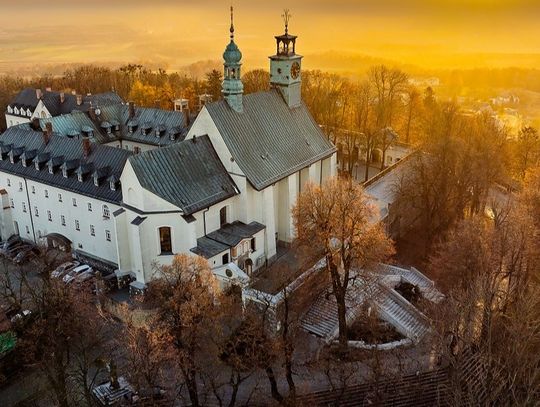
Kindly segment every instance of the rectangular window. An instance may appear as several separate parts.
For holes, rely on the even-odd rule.
[[[111,234],[109,230],[107,230],[105,231],[106,239],[107,241],[111,241]]]
[[[78,231],[80,231],[80,225],[78,220],[75,220],[75,229]]]
[[[88,207],[88,211],[92,211],[92,203],[89,202],[87,205]]]
[[[59,202],[63,202],[62,195],[60,192],[58,195],[58,200]]]
[[[61,215],[61,222],[62,226],[65,226],[66,225],[65,216],[63,215]]]
[[[77,207],[77,202],[76,198],[72,198],[72,203],[74,207]]]
[[[11,208],[14,208],[15,207],[13,199],[10,199],[10,204]]]
[[[251,248],[252,252],[255,252],[256,250],[256,240],[257,239],[253,238],[251,240]]]
[[[35,217],[39,217],[39,211],[37,205],[35,208],[34,206]]]
[[[52,214],[50,210],[47,211],[48,221],[52,222]]]
[[[31,190],[32,194],[35,194],[35,186],[31,186]]]
[[[10,187],[11,185],[10,179],[8,177],[7,179],[7,186]]]
[[[95,230],[94,225],[90,225],[90,232],[91,236],[95,236]]]
[[[29,226],[26,226],[26,233],[29,234],[30,232]]]
[[[107,205],[104,205],[103,208],[103,217],[106,219],[110,219],[110,211]]]
[[[19,182],[19,191],[22,191],[23,189],[23,183],[21,182]]]
[[[27,213],[25,212],[27,212],[26,204],[24,201],[22,204],[22,208],[23,212]]]
[[[139,154],[141,151],[140,147],[136,146],[134,146],[133,150],[135,154]]]
[[[48,190],[46,188],[44,191],[45,198],[48,198],[49,196]]]

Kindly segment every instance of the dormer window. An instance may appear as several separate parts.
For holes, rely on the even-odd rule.
[[[79,182],[83,182],[83,177],[82,173],[79,173],[78,176],[78,180]]]
[[[16,107],[15,106],[14,112],[17,116],[19,113],[19,109]]]
[[[64,167],[62,170],[62,173],[64,178],[68,178],[68,173],[67,168]]]
[[[97,188],[99,185],[99,178],[96,176],[94,176],[94,184]]]
[[[15,162],[15,158],[13,153],[11,154],[10,155],[10,160],[11,164],[14,164]]]
[[[116,184],[114,180],[111,180],[110,183],[110,188],[112,191],[116,191]]]
[[[32,116],[32,114],[30,110],[28,108],[27,112],[27,116],[30,117]]]
[[[36,161],[35,164],[35,168],[38,172],[40,169],[40,165],[38,161]]]
[[[7,109],[8,113],[11,113],[9,114],[13,113],[13,110],[10,105],[9,107],[8,105]]]
[[[54,168],[52,163],[50,163],[49,165],[48,172],[49,170],[49,174],[54,174]]]

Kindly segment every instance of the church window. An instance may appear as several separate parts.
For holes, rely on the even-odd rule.
[[[160,244],[161,254],[172,254],[171,228],[169,227],[160,227],[159,230]]]
[[[41,117],[44,118],[48,117],[47,116],[45,111],[42,111],[41,113]]]

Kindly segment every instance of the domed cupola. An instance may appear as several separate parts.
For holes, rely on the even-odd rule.
[[[242,112],[243,110],[242,98],[243,92],[243,85],[241,79],[241,65],[242,54],[234,40],[233,7],[231,7],[230,43],[227,46],[223,54],[224,64],[224,79],[222,83],[222,93],[225,99],[231,108],[238,112]]]

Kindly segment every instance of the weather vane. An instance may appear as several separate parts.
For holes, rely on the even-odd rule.
[[[230,17],[231,19],[230,34],[231,32],[230,37],[232,41],[234,38],[234,29],[233,12],[233,7],[231,4],[230,11]]]
[[[284,19],[285,27],[285,34],[288,34],[288,27],[291,16],[289,9],[285,9],[283,14],[282,15],[283,21]]]

